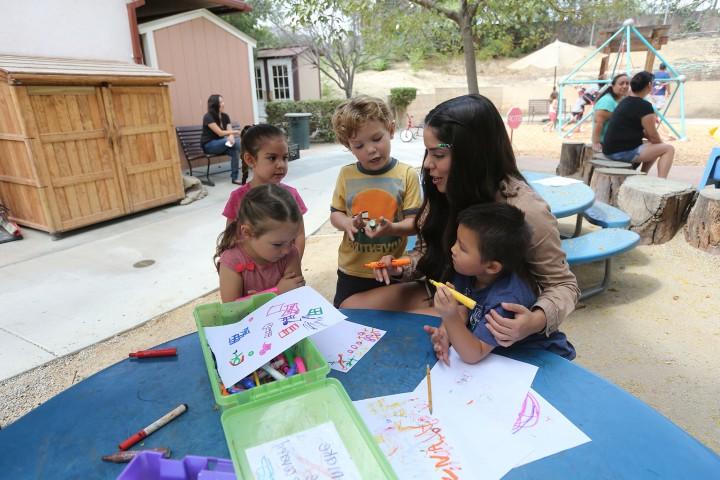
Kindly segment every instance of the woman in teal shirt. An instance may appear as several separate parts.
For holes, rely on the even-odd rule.
[[[602,152],[602,144],[607,128],[608,120],[620,101],[628,94],[629,86],[629,79],[626,73],[621,73],[614,77],[609,87],[602,93],[600,98],[595,102],[594,109],[594,124],[592,134],[592,140],[593,150],[597,152]]]

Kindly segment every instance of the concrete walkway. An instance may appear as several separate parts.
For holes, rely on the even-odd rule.
[[[215,176],[217,186],[208,188],[208,197],[186,206],[172,205],[69,233],[54,242],[46,233],[24,229],[25,240],[0,245],[0,380],[8,378],[137,326],[217,288],[217,274],[212,263],[215,240],[226,222],[221,212],[233,187],[226,173]],[[304,216],[308,236],[328,219],[329,206],[337,175],[341,166],[354,161],[350,153],[339,145],[320,145],[301,152],[302,158],[291,163],[286,182],[298,189],[310,211]],[[421,139],[406,144],[395,139],[392,148],[394,156],[414,166],[420,166],[424,147]],[[520,168],[553,173],[557,162],[538,158],[520,158]],[[674,167],[670,178],[695,184],[699,179],[703,167]],[[154,260],[153,265],[135,269],[134,264],[142,260]]]

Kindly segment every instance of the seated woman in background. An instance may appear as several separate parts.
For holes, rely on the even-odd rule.
[[[601,94],[594,107],[594,123],[592,133],[592,142],[593,150],[597,152],[602,152],[602,143],[604,139],[610,117],[620,101],[628,94],[629,86],[629,78],[627,74],[622,73],[615,76],[606,90]]]
[[[204,153],[217,155],[226,154],[230,156],[231,162],[231,181],[235,184],[242,184],[238,181],[239,169],[239,160],[240,142],[235,142],[235,135],[240,132],[232,130],[230,116],[224,112],[224,104],[223,97],[217,94],[213,94],[208,98],[207,105],[207,112],[203,117],[203,127],[201,137],[201,143]]]
[[[630,84],[631,94],[620,102],[611,116],[602,147],[603,153],[612,160],[627,162],[642,162],[642,172],[647,173],[655,162],[658,162],[658,177],[667,178],[674,159],[674,146],[663,143],[657,131],[656,124],[656,116],[652,104],[643,99],[649,95],[652,89],[653,75],[645,70],[632,77]],[[650,143],[644,143],[643,138],[647,139]]]

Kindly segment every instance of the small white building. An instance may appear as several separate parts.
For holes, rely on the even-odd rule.
[[[321,98],[321,90],[320,71],[311,61],[308,57],[307,47],[301,46],[279,48],[265,48],[257,50],[257,58],[255,64],[255,84],[259,110],[264,118],[264,106],[266,102],[288,100],[293,101],[316,100]]]

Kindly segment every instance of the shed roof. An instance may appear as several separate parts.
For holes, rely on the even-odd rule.
[[[304,52],[309,47],[303,46],[292,46],[294,47],[272,48],[265,48],[257,50],[257,58],[267,58],[288,57],[292,57],[300,54]]]
[[[132,63],[66,58],[34,57],[9,55],[0,55],[0,79],[12,83],[41,84],[57,83],[90,85],[102,83],[125,84],[158,84],[171,81],[175,78],[169,73],[142,65]]]
[[[253,9],[247,2],[239,0],[151,0],[146,2],[136,10],[137,17],[139,22],[146,22],[169,16],[199,9],[206,9],[217,15],[239,12],[248,12]]]

